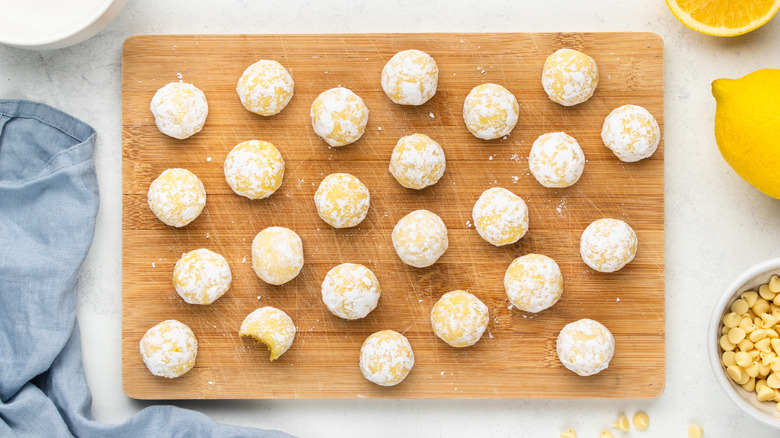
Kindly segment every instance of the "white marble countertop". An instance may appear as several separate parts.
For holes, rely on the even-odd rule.
[[[673,17],[662,0],[449,0],[324,1],[306,0],[271,1],[241,0],[175,2],[133,0],[106,30],[84,43],[57,51],[34,52],[0,46],[0,97],[42,101],[78,117],[96,128],[99,140],[95,151],[101,201],[95,239],[81,276],[78,313],[82,331],[85,371],[94,397],[93,412],[98,421],[120,423],[150,403],[131,400],[122,393],[120,348],[121,340],[121,44],[127,36],[140,34],[214,33],[458,32],[619,31],[653,31],[665,40],[665,130],[667,379],[665,392],[657,399],[580,401],[550,400],[370,400],[188,401],[175,404],[208,413],[217,421],[286,431],[301,436],[473,436],[556,437],[567,427],[575,427],[580,437],[595,437],[622,413],[648,412],[652,429],[644,433],[633,430],[629,436],[683,436],[692,421],[705,427],[705,436],[770,437],[778,434],[739,411],[726,397],[713,378],[706,354],[706,329],[713,302],[735,275],[754,263],[780,255],[780,201],[765,196],[740,179],[719,156],[713,133],[715,103],[710,91],[710,81],[720,77],[740,77],[759,68],[780,67],[780,18],[747,36],[729,39],[710,37],[688,30]]]

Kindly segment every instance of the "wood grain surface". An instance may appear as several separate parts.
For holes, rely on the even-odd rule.
[[[659,35],[644,33],[506,34],[203,35],[130,37],[124,44],[122,63],[123,223],[123,387],[128,396],[141,399],[240,398],[646,398],[658,396],[664,388],[664,141],[652,157],[637,163],[622,163],[602,144],[600,133],[604,118],[613,108],[628,103],[642,105],[655,115],[663,131],[663,43]],[[252,201],[235,195],[225,182],[222,163],[230,149],[248,138],[272,141],[282,153],[287,165],[282,186],[270,199]],[[533,316],[511,308],[502,287],[505,270],[515,257],[532,252],[551,255],[561,267],[565,283],[563,298],[552,308]],[[313,133],[308,107],[320,92],[341,84],[363,97],[370,111],[366,134],[352,145],[332,150]],[[342,262],[364,263],[375,272],[384,290],[377,308],[364,320],[346,321],[331,315],[321,300],[320,285],[328,269]],[[187,167],[202,179],[209,197],[201,217],[182,229],[167,227],[153,216],[145,195],[152,180],[168,167]],[[170,380],[150,375],[140,357],[138,343],[146,329],[171,317],[190,325],[200,344],[195,368],[181,378]],[[548,100],[539,80],[545,57],[564,46],[584,51],[597,61],[602,79],[592,99],[581,105],[566,109]],[[616,353],[608,369],[594,377],[579,377],[561,366],[554,351],[557,334],[565,324],[586,317],[603,322],[616,336]],[[175,292],[171,279],[174,264],[183,253],[203,246],[226,256],[235,278],[230,292],[210,306],[187,305]],[[393,54],[412,47],[433,55],[440,69],[438,93],[420,108],[395,105],[382,92],[379,79],[382,67]],[[488,305],[491,314],[488,330],[475,347],[452,349],[433,334],[429,318],[431,306],[445,291],[468,289]],[[526,199],[531,223],[527,235],[514,245],[495,247],[482,240],[470,223],[472,206],[483,190],[498,185]],[[204,130],[183,142],[158,132],[148,106],[156,90],[179,77],[205,91],[210,108]],[[462,120],[462,102],[472,87],[485,82],[499,83],[515,94],[520,104],[520,122],[508,138],[487,142],[471,136]],[[581,181],[567,189],[544,189],[529,172],[526,156],[539,134],[563,130],[578,139],[588,160]],[[406,265],[395,254],[390,237],[393,226],[403,215],[422,207],[439,214],[449,229],[450,248],[434,266],[422,270]],[[635,260],[618,273],[602,274],[589,269],[579,257],[579,235],[591,221],[604,217],[622,218],[636,230],[640,242]],[[251,240],[261,229],[276,225],[294,229],[304,241],[305,265],[298,277],[284,286],[266,285],[251,270]],[[391,150],[401,136],[417,132],[425,133],[444,146],[448,169],[438,184],[418,192],[401,187],[387,171]],[[279,115],[263,118],[243,109],[234,88],[245,67],[260,59],[276,59],[289,69],[295,81],[295,96]],[[320,181],[331,172],[351,172],[371,189],[371,208],[365,221],[356,228],[336,230],[318,218],[312,197]],[[369,334],[391,328],[408,336],[417,362],[406,380],[393,388],[378,387],[363,378],[358,366],[359,348]],[[253,309],[267,305],[281,308],[293,318],[298,330],[293,347],[277,361],[269,362],[266,348],[236,334],[242,320]]]

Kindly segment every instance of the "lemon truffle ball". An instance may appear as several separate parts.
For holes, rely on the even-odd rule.
[[[252,199],[263,199],[274,193],[282,183],[285,167],[285,163],[278,149],[270,142],[255,140],[249,140],[236,145],[227,156],[224,163],[224,172],[227,183],[236,194]]]
[[[310,114],[314,131],[319,136],[331,146],[336,147],[348,145],[356,141],[363,135],[368,119],[369,112],[362,98],[350,90],[342,87],[338,87],[324,91],[316,98],[311,107]]]
[[[252,244],[252,266],[256,274],[265,282],[274,285],[281,285],[290,281],[298,275],[304,264],[304,258],[301,238],[293,231],[287,228],[274,226],[263,230],[254,237]]]
[[[362,344],[359,363],[361,371],[366,379],[380,386],[394,386],[404,380],[411,370],[414,364],[414,355],[410,343],[406,337],[392,330],[383,330],[370,335]]]
[[[178,294],[188,303],[206,305],[210,304],[225,294],[231,285],[232,277],[230,268],[224,257],[207,249],[203,248],[188,252],[181,257],[175,265],[173,276],[173,283]]]
[[[368,212],[370,204],[370,196],[368,188],[356,177],[347,173],[335,173],[327,176],[320,184],[315,193],[314,200],[318,213],[323,221],[336,228],[347,228],[356,226],[364,220]]]
[[[186,325],[176,320],[166,320],[149,329],[143,336],[140,342],[140,352],[143,360],[149,370],[153,375],[168,378],[176,378],[183,375],[193,368],[197,357],[198,342],[192,330]]]
[[[593,94],[597,87],[599,80],[599,72],[595,61],[589,56],[581,52],[571,49],[561,49],[548,56],[545,62],[542,75],[542,84],[545,91],[552,101],[564,106],[573,106],[587,101]]]
[[[188,170],[176,168],[166,170],[151,183],[147,196],[148,203],[155,216],[167,225],[175,227],[182,227],[190,223],[200,215],[206,203],[206,194],[204,186],[198,177]]]
[[[500,246],[515,243],[526,234],[529,224],[528,209],[523,199],[506,189],[498,187],[493,187],[483,192],[475,204],[472,211],[472,219],[475,227],[482,238],[495,246]]]
[[[282,111],[292,98],[294,90],[294,82],[288,71],[279,63],[273,60],[261,60],[247,67],[238,81],[236,90],[243,106],[251,112],[264,116],[274,115]]]
[[[563,188],[571,186],[578,181],[583,172],[585,164],[585,156],[577,140],[563,132],[541,134],[533,144],[528,157],[530,171],[538,182],[545,187],[552,188]]]
[[[563,277],[558,265],[552,258],[539,254],[528,254],[517,258],[512,262],[505,273],[504,284],[507,296],[512,304],[520,310],[533,313],[538,313],[553,306],[560,298],[563,291]]]
[[[431,99],[436,92],[438,80],[438,68],[433,58],[426,53],[419,50],[406,50],[397,53],[389,60],[382,70],[381,83],[383,90],[394,103],[404,105],[421,105]]]
[[[438,337],[451,346],[456,347],[467,347],[475,344],[480,339],[487,327],[489,320],[488,307],[480,300],[471,293],[460,290],[456,290],[443,295],[432,308],[431,315],[431,321],[434,332]]]
[[[622,162],[635,162],[650,157],[657,149],[661,135],[659,126],[655,118],[645,108],[635,105],[624,105],[613,110],[605,119],[602,130],[602,139],[604,143]]]
[[[446,164],[444,152],[441,146],[429,137],[423,134],[417,133],[400,138],[393,150],[389,167],[389,171],[402,186],[413,189],[422,189],[438,182],[445,172]]]
[[[292,319],[283,311],[274,307],[266,306],[255,310],[245,317],[241,325],[239,332],[239,336],[249,336],[255,339],[259,343],[266,345],[270,352],[270,361],[277,359],[289,349],[293,342],[296,333],[296,329]]]
[[[403,262],[413,267],[422,268],[433,265],[444,253],[448,247],[448,241],[447,228],[439,216],[427,210],[416,210],[403,217],[395,226],[392,233],[392,238],[394,249]]]
[[[607,273],[618,271],[634,259],[636,253],[638,242],[637,236],[633,229],[624,221],[608,218],[593,221],[582,233],[580,243],[580,251],[583,261],[594,270]]]
[[[519,105],[514,95],[505,88],[497,84],[485,83],[472,89],[465,99],[463,107],[463,117],[468,130],[475,136],[481,139],[489,140],[498,138],[508,135],[517,123],[519,115]]]
[[[331,269],[326,275],[321,287],[322,298],[324,303],[334,315],[344,319],[351,320],[364,318],[376,307],[381,294],[381,290],[378,279],[372,271],[363,265],[350,263],[343,263]]]
[[[613,335],[605,326],[598,322],[590,319],[580,319],[580,320],[567,324],[561,331],[557,339],[556,348],[559,359],[566,368],[581,376],[588,376],[596,374],[607,368],[614,354],[615,342]]]
[[[172,82],[159,89],[152,98],[150,108],[158,128],[162,133],[177,139],[185,139],[199,132],[204,125],[208,112],[208,105],[204,93],[192,84],[177,82]]]

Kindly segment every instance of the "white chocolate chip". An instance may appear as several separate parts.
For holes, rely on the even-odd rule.
[[[632,422],[634,426],[637,430],[642,431],[648,429],[649,425],[649,418],[647,414],[643,412],[637,412],[633,417]]]
[[[628,418],[624,415],[621,415],[615,424],[613,424],[613,427],[620,430],[624,432],[628,431],[630,427]]]
[[[569,429],[561,433],[560,438],[577,438],[577,436],[575,430],[572,428]]]
[[[699,426],[695,424],[691,424],[688,429],[688,437],[691,438],[702,438],[704,432],[702,427]]]

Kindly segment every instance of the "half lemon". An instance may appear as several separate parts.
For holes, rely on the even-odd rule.
[[[780,0],[665,0],[668,6],[677,19],[689,28],[712,36],[735,36],[744,34],[754,30],[765,24],[773,18],[780,8]]]

